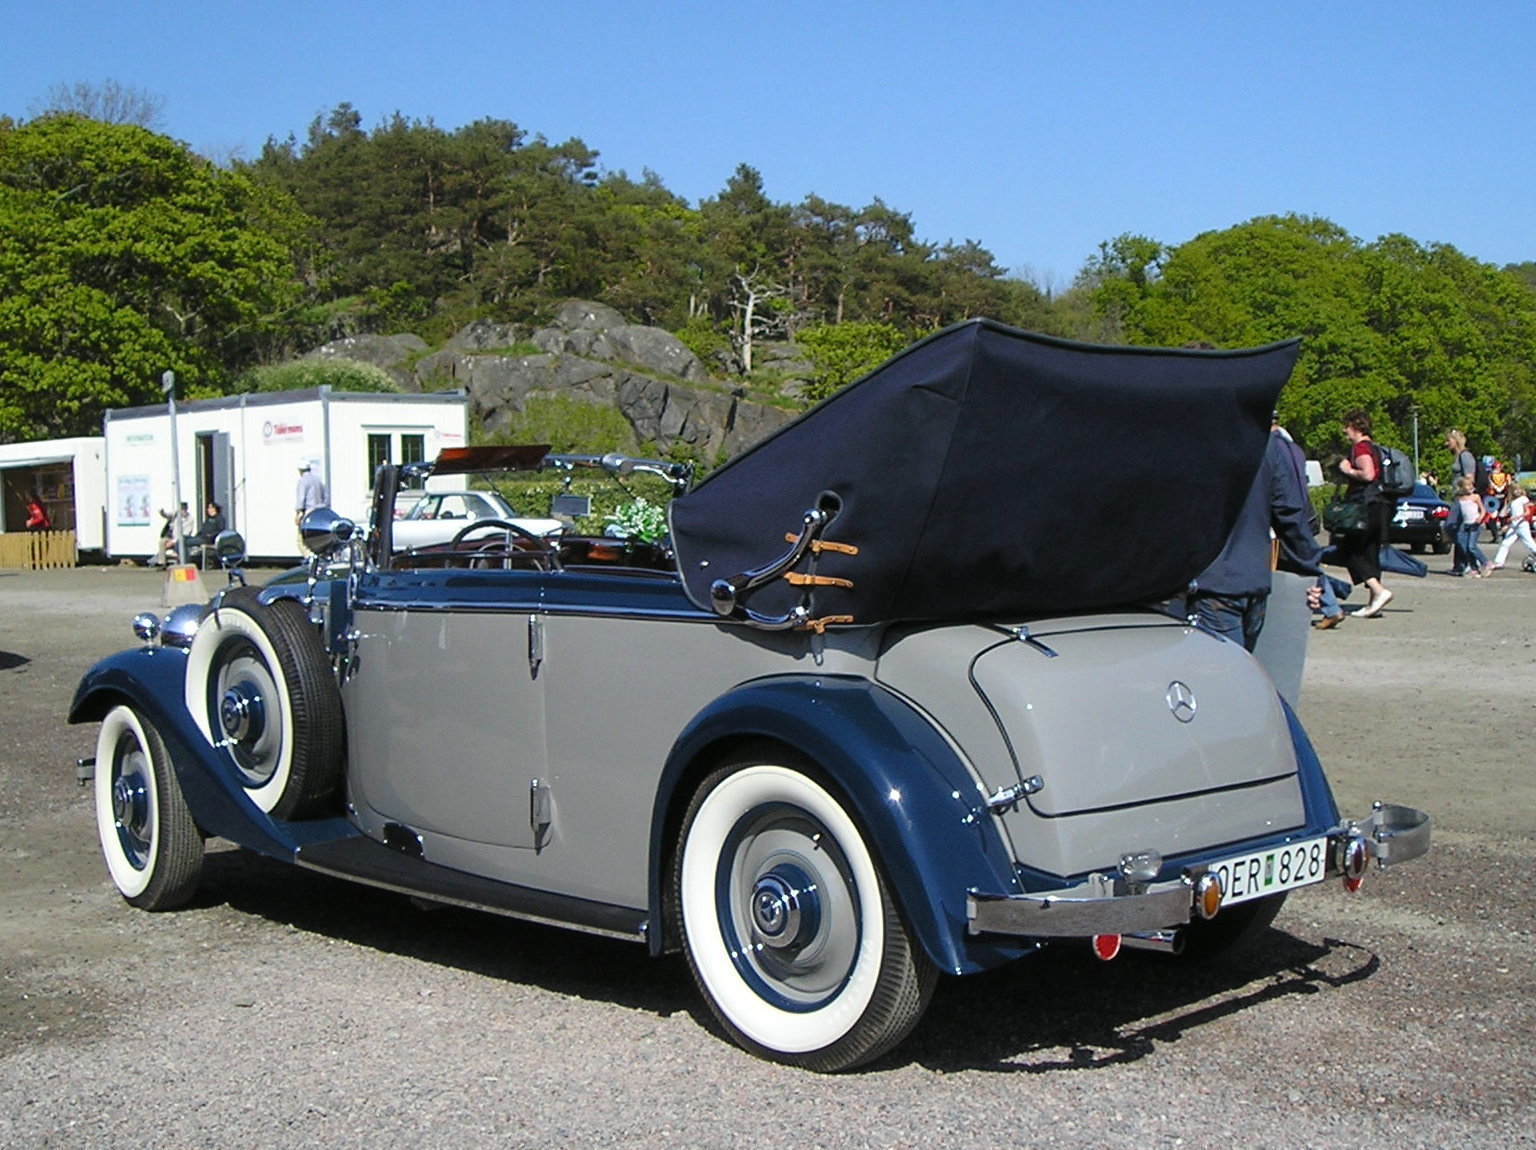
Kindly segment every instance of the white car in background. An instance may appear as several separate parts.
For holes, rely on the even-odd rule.
[[[393,526],[393,545],[396,550],[409,550],[448,543],[472,522],[488,520],[505,521],[538,537],[559,532],[564,525],[555,518],[522,517],[500,494],[493,491],[452,490],[424,492],[411,508],[395,520]]]

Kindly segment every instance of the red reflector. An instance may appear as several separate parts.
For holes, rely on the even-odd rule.
[[[1095,956],[1103,961],[1109,961],[1115,958],[1120,951],[1122,940],[1120,934],[1101,934],[1093,936],[1092,945]]]

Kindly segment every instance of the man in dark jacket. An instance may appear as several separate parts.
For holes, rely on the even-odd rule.
[[[1318,560],[1321,551],[1309,527],[1310,502],[1289,452],[1290,446],[1277,428],[1272,428],[1265,454],[1234,527],[1220,555],[1195,579],[1186,607],[1202,628],[1253,650],[1262,629],[1271,585],[1272,541],[1278,542],[1286,569],[1303,575],[1321,576]],[[1319,593],[1315,588],[1309,591],[1309,601]]]

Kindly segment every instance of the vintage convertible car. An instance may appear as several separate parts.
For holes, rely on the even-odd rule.
[[[1342,819],[1304,730],[1253,657],[1159,609],[1218,553],[1261,456],[1274,400],[1292,368],[1294,343],[1235,353],[1088,347],[972,321],[921,342],[672,500],[667,543],[537,536],[492,520],[439,547],[399,553],[384,514],[368,540],[329,511],[304,522],[318,575],[306,585],[226,590],[212,604],[136,621],[144,646],[109,657],[84,676],[69,719],[101,722],[94,764],[97,819],[109,873],[129,903],[152,910],[178,906],[194,893],[208,834],[310,869],[415,896],[633,940],[656,954],[681,949],[717,1022],[746,1049],[818,1071],[853,1067],[895,1047],[922,1016],[939,973],[964,976],[1073,938],[1110,959],[1123,945],[1205,957],[1261,934],[1290,890],[1337,875],[1352,890],[1367,871],[1428,850],[1428,817],[1397,805]],[[1086,530],[1068,476],[1084,464],[1140,493],[1138,517]],[[549,456],[541,449],[501,450],[512,465],[657,473],[687,488],[686,468],[617,456]],[[443,475],[495,462],[473,447],[416,467]],[[399,469],[379,473],[378,506],[392,507]]]

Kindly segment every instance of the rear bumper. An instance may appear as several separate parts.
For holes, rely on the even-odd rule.
[[[1118,875],[1093,874],[1081,883],[1058,890],[1020,895],[969,893],[967,899],[968,930],[972,935],[988,933],[1040,938],[1146,933],[1186,925],[1196,914],[1196,885],[1213,860],[1183,865],[1177,878],[1143,884],[1133,883]],[[1431,823],[1428,814],[1409,807],[1378,803],[1364,820],[1348,820],[1328,832],[1327,875],[1341,875],[1358,883],[1359,875],[1372,859],[1382,868],[1423,856],[1430,847]]]

